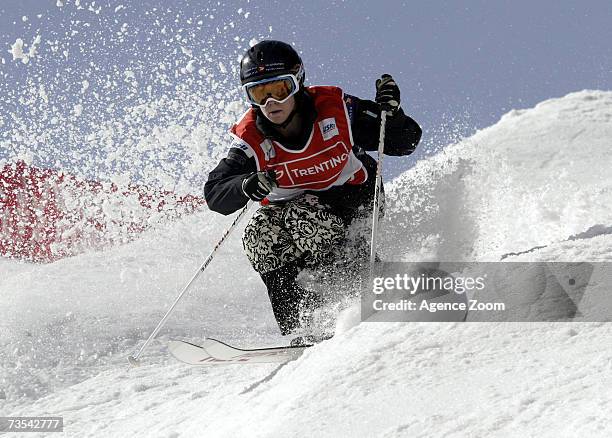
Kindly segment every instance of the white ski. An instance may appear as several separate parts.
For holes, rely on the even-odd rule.
[[[177,359],[182,362],[193,365],[206,365],[248,363],[284,363],[296,359],[303,353],[307,346],[289,346],[265,348],[253,349],[240,349],[229,345],[214,339],[207,338],[201,345],[195,345],[185,341],[173,340],[169,341],[168,348],[171,354]]]

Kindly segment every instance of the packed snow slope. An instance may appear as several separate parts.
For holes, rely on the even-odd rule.
[[[275,371],[275,365],[191,367],[169,359],[164,342],[172,336],[196,341],[204,336],[216,336],[246,347],[280,343],[264,289],[244,258],[238,236],[233,236],[143,357],[143,367],[129,370],[124,358],[142,342],[232,219],[204,212],[149,231],[137,242],[98,253],[90,253],[44,266],[1,261],[0,280],[3,313],[0,322],[0,410],[3,415],[64,415],[65,436],[246,437],[367,437],[470,436],[607,437],[612,435],[612,374],[611,323],[364,323],[309,350],[301,358]],[[584,91],[544,102],[532,109],[511,111],[494,125],[424,161],[387,185],[388,206],[382,229],[381,253],[385,260],[511,260],[612,261],[612,154],[612,92]]]

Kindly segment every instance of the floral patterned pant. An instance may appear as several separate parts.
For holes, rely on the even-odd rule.
[[[345,235],[345,224],[339,217],[329,212],[325,206],[318,203],[318,197],[309,194],[283,204],[271,204],[260,208],[254,215],[245,229],[242,241],[247,256],[253,267],[258,273],[263,274],[275,270],[292,261],[302,258],[307,266],[313,266],[325,259],[337,245],[341,244]]]

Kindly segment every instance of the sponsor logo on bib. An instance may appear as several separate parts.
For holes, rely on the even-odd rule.
[[[319,122],[319,126],[322,134],[322,136],[325,141],[330,139],[339,134],[335,118],[328,118]]]

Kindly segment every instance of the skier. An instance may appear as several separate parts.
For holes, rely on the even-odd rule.
[[[240,80],[251,107],[231,129],[234,140],[226,156],[210,173],[205,186],[205,197],[210,209],[225,215],[230,214],[245,206],[249,199],[263,203],[246,226],[243,237],[243,246],[250,263],[265,283],[275,318],[283,335],[296,334],[302,329],[301,313],[311,311],[321,304],[320,296],[298,284],[296,278],[303,269],[325,265],[333,249],[343,244],[346,229],[356,217],[367,212],[373,201],[377,162],[365,152],[378,149],[381,110],[388,111],[384,149],[385,155],[404,156],[413,152],[421,137],[420,126],[400,108],[400,89],[390,75],[384,75],[376,81],[376,101],[365,100],[346,94],[339,88],[331,86],[304,86],[305,72],[301,58],[291,46],[283,42],[268,40],[259,43],[247,50],[240,63]]]

